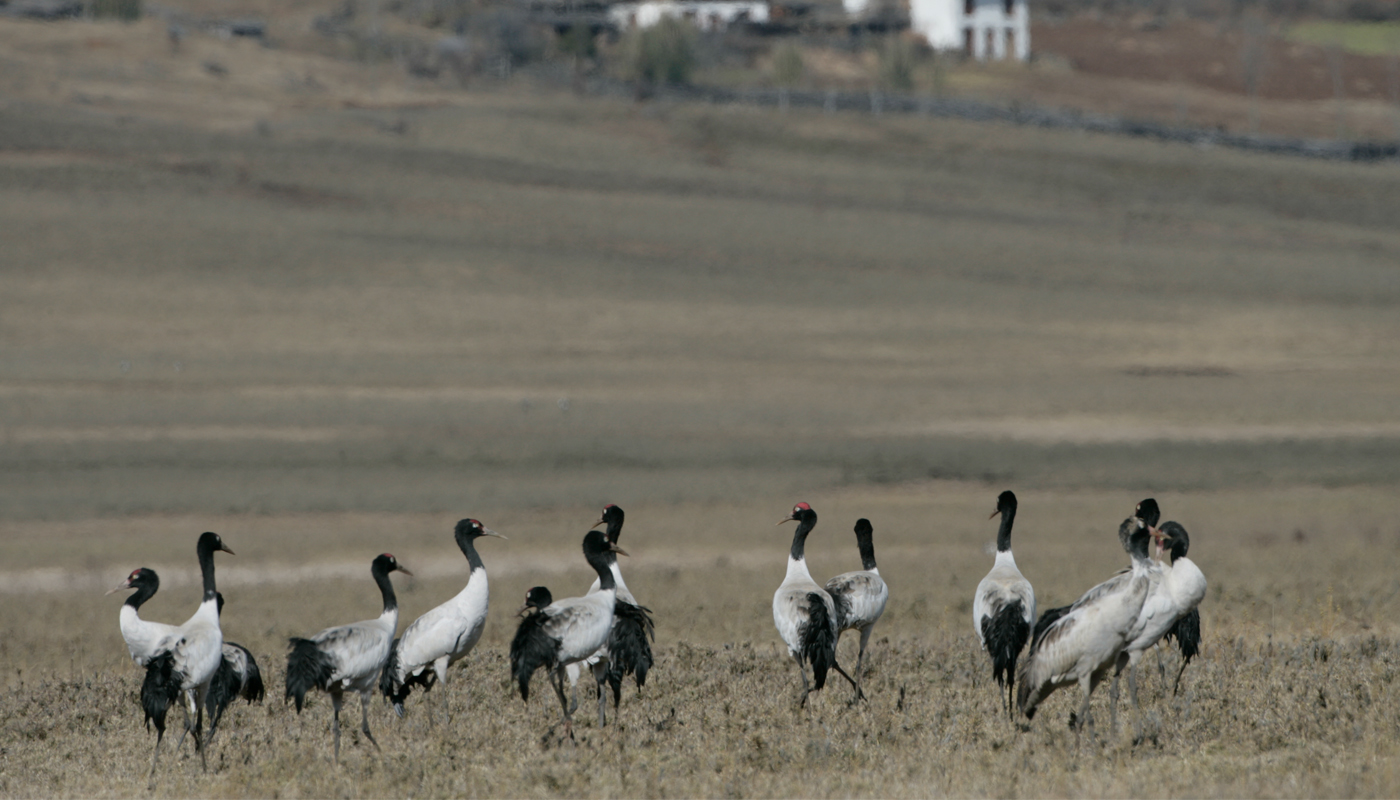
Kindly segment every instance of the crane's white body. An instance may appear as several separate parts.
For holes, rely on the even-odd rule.
[[[843,573],[827,581],[824,589],[834,598],[839,592],[845,599],[848,608],[840,630],[862,630],[862,650],[869,631],[882,615],[887,603],[889,594],[887,586],[881,577],[878,568]]]
[[[139,615],[138,609],[130,605],[123,604],[120,611],[119,622],[120,630],[133,662],[139,667],[144,667],[160,652],[159,647],[166,639],[177,638],[180,626],[144,620]]]
[[[593,669],[606,663],[608,652],[605,638],[604,645],[587,658],[567,665],[566,674],[572,689],[576,691],[576,685],[580,677],[582,668]],[[638,605],[626,585],[617,562],[613,562],[608,566],[616,584],[615,593],[616,600]],[[601,579],[595,578],[586,595],[590,596],[600,592]]]
[[[1170,565],[1157,565],[1154,583],[1132,632],[1132,637],[1124,651],[1130,654],[1131,664],[1136,664],[1142,653],[1157,643],[1179,619],[1197,607],[1204,598],[1207,587],[1206,579],[1198,567],[1188,557],[1181,557]]]
[[[396,605],[381,614],[378,618],[325,629],[308,638],[331,660],[333,670],[328,690],[333,694],[338,707],[340,694],[346,691],[358,692],[366,703],[377,684],[381,671],[388,658],[398,620],[398,609]]]
[[[836,629],[836,617],[834,604],[828,592],[814,581],[803,559],[797,559],[789,555],[785,579],[775,593],[773,600],[773,612],[774,622],[780,636],[799,665],[799,669],[803,671],[802,648],[802,635],[810,619],[807,596],[811,593],[817,593],[823,600],[831,626],[833,638],[840,633]],[[804,670],[803,677],[805,686],[806,678]]]
[[[1019,703],[1022,711],[1033,711],[1040,701],[1058,688],[1077,683],[1081,688],[1083,699],[1080,714],[1081,725],[1088,716],[1090,694],[1125,649],[1151,587],[1151,561],[1135,556],[1131,568],[1090,589],[1066,613],[1049,627],[1023,663],[1018,680],[1021,686]]]
[[[986,647],[984,628],[986,622],[994,618],[1006,607],[1018,601],[1022,604],[1022,617],[1028,626],[1033,626],[1036,615],[1036,603],[1033,589],[1029,581],[1023,577],[1010,550],[997,552],[993,567],[979,583],[974,597],[973,612],[974,628],[984,651]]]
[[[558,600],[541,611],[549,618],[542,626],[545,633],[560,642],[556,662],[562,669],[590,658],[605,644],[613,626],[616,593],[614,589],[600,590],[584,596]]]
[[[466,586],[453,598],[418,617],[405,631],[399,641],[398,664],[403,676],[418,675],[431,666],[439,681],[445,681],[448,668],[468,655],[481,638],[489,608],[489,595],[486,569],[482,567],[472,570]]]
[[[221,662],[223,641],[216,600],[210,599],[203,602],[189,619],[169,634],[157,644],[155,653],[172,652],[175,670],[181,677],[181,683],[191,715],[195,715],[203,703],[210,683]]]

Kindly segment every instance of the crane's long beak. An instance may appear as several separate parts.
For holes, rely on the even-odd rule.
[[[501,534],[483,526],[482,530],[482,534],[504,539],[507,540],[509,538]]]
[[[631,557],[627,552],[619,547],[614,543],[610,543],[608,549],[612,552],[620,555],[627,556]]]
[[[105,595],[109,595],[127,589],[131,588],[129,580],[124,580],[122,583],[104,593]]]
[[[523,604],[518,610],[515,616],[522,616],[532,607],[528,602]]]
[[[597,527],[605,522],[605,518],[600,516],[600,518],[592,525],[590,529]]]
[[[795,517],[788,517],[779,521],[775,526],[781,525],[788,522],[795,521]]]
[[[988,520],[995,518],[1001,514],[1001,510],[997,509],[989,516]]]
[[[409,570],[400,564],[395,567],[395,571],[399,571],[411,577],[415,575]]]
[[[219,550],[227,553],[231,555],[236,555],[235,552],[225,545],[221,545]]]

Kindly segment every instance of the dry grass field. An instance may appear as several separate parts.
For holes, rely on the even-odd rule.
[[[203,775],[190,747],[163,762],[155,796],[1387,796],[1400,784],[1400,414],[1400,166],[1319,163],[988,125],[599,101],[514,84],[447,94],[369,66],[195,36],[171,56],[159,28],[81,23],[53,29],[0,20],[0,755],[0,797],[143,795],[150,746],[109,588],[143,564],[164,580],[145,617],[178,622],[197,603],[196,534],[215,529],[239,555],[218,561],[226,635],[256,653],[272,689],[265,705],[231,710]],[[1006,722],[970,625],[971,592],[991,563],[994,499],[1006,487],[1021,497],[1014,549],[1043,606],[1067,602],[1123,564],[1115,527],[1147,495],[1186,527],[1211,588],[1202,609],[1204,648],[1173,699],[1148,654],[1140,715],[1124,706],[1111,732],[1105,694],[1095,697],[1099,738],[1074,746],[1070,693],[1055,695],[1026,731]],[[383,754],[348,733],[339,767],[330,758],[329,701],[318,696],[300,718],[279,700],[286,638],[378,613],[368,561],[387,549],[418,575],[396,580],[408,620],[458,591],[466,572],[450,528],[468,515],[511,537],[481,543],[494,601],[482,644],[446,687],[454,720],[429,731],[417,696],[402,721],[376,701],[372,720]],[[504,655],[525,588],[542,583],[564,597],[589,585],[578,541],[606,501],[626,507],[627,582],[656,615],[658,664],[643,694],[627,688],[616,727],[579,715],[576,746],[550,737],[557,713],[539,675],[529,704],[511,692]],[[773,630],[770,608],[792,530],[773,525],[800,499],[821,514],[807,552],[819,579],[858,565],[851,524],[868,516],[892,597],[867,656],[869,703],[851,709],[839,683],[796,709],[798,679]]]

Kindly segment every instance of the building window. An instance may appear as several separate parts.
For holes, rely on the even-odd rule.
[[[976,4],[975,0],[964,0],[964,11],[965,15],[971,15],[974,13]]]

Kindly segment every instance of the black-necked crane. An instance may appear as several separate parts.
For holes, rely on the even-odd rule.
[[[558,600],[522,620],[511,647],[511,675],[518,683],[522,699],[528,701],[529,683],[534,672],[541,667],[546,668],[560,703],[566,734],[572,739],[571,707],[564,691],[565,667],[593,655],[607,641],[612,629],[616,599],[616,583],[610,568],[609,557],[627,553],[608,540],[604,532],[593,530],[585,535],[582,548],[585,559],[598,575],[600,587],[596,593]]]
[[[1134,708],[1138,708],[1136,688],[1136,669],[1144,651],[1161,637],[1167,618],[1172,616],[1172,600],[1164,593],[1161,583],[1164,573],[1163,565],[1157,560],[1149,560],[1148,572],[1149,582],[1148,592],[1137,620],[1127,636],[1127,641],[1116,665],[1110,690],[1110,710],[1113,727],[1116,731],[1120,675],[1125,668],[1129,669],[1130,700]],[[1156,527],[1161,515],[1159,506],[1153,497],[1137,503],[1134,515],[1145,523],[1151,536],[1155,539],[1160,535]]]
[[[1187,555],[1189,548],[1189,534],[1178,522],[1170,521],[1162,525],[1159,545],[1164,545],[1170,556],[1171,561],[1163,580],[1180,615],[1162,637],[1167,640],[1176,639],[1181,651],[1182,663],[1174,682],[1173,695],[1177,694],[1181,678],[1188,663],[1199,652],[1200,640],[1200,619],[1198,607],[1206,595],[1207,583],[1202,572]]]
[[[301,712],[306,693],[315,688],[329,693],[333,703],[334,756],[337,763],[340,744],[339,716],[346,690],[359,693],[362,709],[362,731],[370,742],[380,749],[368,726],[369,702],[388,657],[396,630],[399,612],[395,593],[389,575],[396,570],[412,577],[411,572],[399,564],[393,555],[385,553],[374,558],[370,573],[381,591],[383,610],[378,618],[325,629],[308,638],[291,637],[286,673],[284,699],[294,699],[297,712]]]
[[[159,588],[159,578],[154,570],[143,567],[133,571],[122,583],[107,592],[108,595],[125,590],[136,589],[122,605],[119,615],[119,627],[133,662],[139,667],[145,667],[157,653],[157,648],[160,643],[178,630],[179,626],[145,620],[139,616],[140,607],[156,594]]]
[[[1128,580],[1132,565],[1130,544],[1120,528],[1120,543],[1125,553],[1130,555],[1129,566],[1122,569],[1111,578],[1097,586],[1078,600],[1076,604],[1092,597],[1093,592],[1107,591],[1117,587],[1120,582]],[[1043,610],[1035,624],[1032,634],[1031,647],[1035,647],[1046,629],[1074,606],[1070,605]],[[1136,507],[1134,516],[1143,519],[1149,530],[1154,529],[1160,517],[1160,511],[1156,499],[1149,498],[1140,502]]]
[[[640,605],[627,587],[615,556],[610,556],[609,564],[616,586],[616,602],[613,629],[606,643],[589,659],[567,666],[566,672],[574,698],[572,707],[577,709],[576,686],[582,667],[587,667],[593,672],[601,708],[603,701],[603,685],[605,680],[612,688],[616,710],[620,703],[622,680],[628,674],[633,675],[639,689],[644,687],[647,675],[653,663],[651,644],[654,639],[654,624],[648,608]],[[606,537],[612,545],[618,544],[626,513],[616,504],[607,504],[594,526],[606,524]],[[600,583],[596,578],[589,589],[589,594],[599,591]],[[600,710],[600,718],[605,718],[605,712]]]
[[[1127,642],[1127,635],[1136,621],[1149,588],[1149,565],[1148,542],[1151,537],[1150,530],[1140,518],[1130,517],[1120,525],[1119,538],[1127,542],[1134,562],[1125,580],[1119,575],[1093,588],[1048,627],[1032,647],[1019,669],[1017,700],[1019,709],[1029,719],[1033,717],[1039,704],[1056,689],[1078,683],[1083,699],[1075,724],[1076,736],[1086,723],[1092,727],[1089,711],[1091,693],[1112,666]]]
[[[1018,504],[1014,493],[1008,490],[999,495],[996,508],[990,518],[1001,517],[996,542],[997,550],[993,567],[978,585],[974,596],[973,611],[974,627],[982,647],[990,656],[994,677],[999,687],[1005,687],[1004,709],[1012,713],[1017,660],[1030,637],[1031,627],[1036,618],[1036,602],[1033,587],[1018,569],[1011,547],[1011,535]]]
[[[169,705],[184,697],[186,712],[185,728],[176,747],[192,729],[194,734],[196,750],[200,753],[202,766],[207,771],[207,759],[201,733],[205,703],[210,684],[221,663],[223,642],[217,606],[214,552],[233,553],[215,532],[205,532],[198,538],[196,550],[202,576],[203,592],[201,603],[189,619],[157,643],[148,662],[141,692],[141,700],[147,724],[155,722],[157,734],[148,781],[152,787]]]
[[[888,589],[879,572],[874,553],[872,524],[867,518],[860,518],[855,524],[854,529],[863,569],[841,574],[828,580],[824,588],[833,599],[838,635],[848,630],[860,631],[859,651],[855,679],[855,694],[853,702],[864,697],[860,685],[863,675],[863,659],[872,630],[882,615],[888,600]]]
[[[210,717],[208,742],[212,743],[219,724],[225,712],[235,699],[242,698],[250,704],[264,701],[265,688],[258,665],[252,653],[243,645],[225,640],[222,645],[222,656],[220,665],[210,685],[206,700],[206,708]],[[217,608],[221,617],[225,603],[222,593],[217,593]]]
[[[774,594],[773,611],[775,626],[798,667],[803,686],[799,707],[804,707],[810,692],[824,688],[828,670],[835,669],[855,687],[857,683],[841,669],[836,659],[836,642],[839,634],[834,603],[829,593],[812,579],[805,561],[805,541],[817,522],[817,514],[806,502],[796,504],[790,515],[776,523],[799,522],[791,544],[785,579]],[[806,673],[807,663],[812,664],[813,680],[809,685]]]
[[[417,618],[394,643],[381,675],[380,688],[401,719],[404,712],[404,703],[416,684],[426,693],[437,683],[445,683],[448,669],[470,653],[481,637],[488,613],[489,595],[486,569],[474,545],[475,540],[484,536],[507,538],[474,519],[462,519],[454,527],[454,540],[467,560],[470,570],[466,586],[454,597]],[[428,709],[428,721],[432,725],[432,712]],[[450,709],[445,712],[450,723]]]

